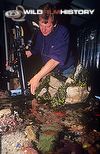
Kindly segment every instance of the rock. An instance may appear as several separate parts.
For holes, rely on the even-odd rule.
[[[40,96],[43,96],[43,93],[44,95],[47,91],[47,89],[45,88],[43,88],[38,95],[38,96],[42,97]]]
[[[32,141],[36,140],[36,136],[34,132],[33,133],[33,129],[32,126],[27,126],[25,130],[25,134],[26,134],[28,139],[31,141]]]
[[[8,107],[8,109],[4,109],[0,110],[0,118],[4,115],[9,115],[7,114],[11,115],[11,111]]]
[[[54,95],[55,95],[59,88],[60,87],[62,86],[62,82],[60,81],[56,78],[52,76],[50,76],[49,88],[49,92],[52,98]]]
[[[68,84],[74,83],[74,80],[69,77],[68,77],[65,83]]]
[[[30,147],[26,147],[28,148],[23,148],[21,153],[19,154],[38,154],[38,152],[32,148]]]
[[[76,68],[76,70],[74,74],[74,79],[76,80],[79,76],[83,69],[82,65],[80,63]]]
[[[26,143],[26,137],[24,133],[18,130],[16,132],[12,132],[8,134],[3,135],[1,138],[1,152],[0,150],[1,154],[23,154],[20,152],[21,148],[22,147],[23,147],[25,141]],[[19,145],[21,146],[18,146]]]
[[[71,103],[71,104],[80,102],[84,100],[88,97],[89,93],[86,88],[87,87],[81,87],[77,86],[71,87],[71,86],[67,88],[67,93],[65,102],[67,103]]]
[[[49,92],[52,98],[56,93],[57,91],[58,90],[51,87],[49,87]]]
[[[36,93],[37,97],[47,100],[46,99],[48,100],[53,98],[57,92],[60,87],[61,87],[63,83],[56,78],[51,75],[49,76],[48,76],[42,79],[42,80],[39,87],[38,88],[37,92]]]
[[[52,76],[50,76],[50,80],[49,85],[53,88],[58,90],[59,87],[62,86],[62,82],[60,81],[56,78]]]

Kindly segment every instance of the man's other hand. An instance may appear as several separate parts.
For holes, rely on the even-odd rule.
[[[25,53],[28,59],[32,54],[31,51],[25,51]]]
[[[31,94],[33,94],[34,95],[36,90],[39,85],[39,84],[40,79],[36,76],[38,75],[36,75],[30,80],[28,85],[30,85]]]

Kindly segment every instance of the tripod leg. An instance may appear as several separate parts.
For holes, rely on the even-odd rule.
[[[18,63],[19,77],[21,86],[22,94],[26,95],[27,84],[26,83],[24,71],[23,60],[22,53],[20,51],[18,54],[19,59]]]

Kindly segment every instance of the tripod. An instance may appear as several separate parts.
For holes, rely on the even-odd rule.
[[[19,22],[15,22],[15,24],[12,30],[13,34],[13,36],[12,51],[13,51],[10,55],[8,50],[7,47],[7,43],[5,40],[6,44],[6,58],[7,64],[6,69],[8,73],[7,88],[7,89],[10,93],[11,96],[23,95],[27,95],[28,91],[28,87],[25,79],[25,75],[24,64],[23,60],[25,47],[24,38],[24,34],[23,29]],[[9,80],[13,78],[17,78],[19,80],[19,84],[20,86],[16,89],[11,89],[10,82]]]

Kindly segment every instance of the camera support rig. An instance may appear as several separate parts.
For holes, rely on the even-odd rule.
[[[27,87],[25,79],[24,71],[23,62],[23,54],[25,53],[23,53],[25,49],[24,39],[24,35],[22,27],[17,23],[17,25],[16,23],[13,30],[14,36],[14,42],[15,52],[15,56],[17,60],[15,64],[13,65],[15,65],[15,69],[17,73],[17,75],[20,81],[21,89],[21,93],[25,95],[26,95],[26,91]]]
[[[28,41],[26,45],[25,46],[24,39],[24,34],[23,27],[21,25],[22,22],[25,21],[25,17],[24,10],[23,6],[19,5],[17,7],[16,5],[16,10],[11,10],[4,12],[4,29],[5,43],[6,61],[6,71],[8,75],[7,77],[6,75],[7,89],[9,92],[10,90],[11,96],[23,95],[25,96],[30,95],[30,90],[29,90],[25,75],[25,72],[23,58],[25,54],[24,51],[26,50],[30,50],[30,49],[32,45],[32,40],[34,35],[33,34],[30,40],[28,40]],[[13,23],[14,23],[13,32],[13,39],[12,47],[11,47],[13,51],[10,55],[8,49],[7,34],[6,23],[6,19],[5,17],[12,19]],[[8,80],[15,77],[17,77],[20,83],[20,86],[16,89],[11,89],[10,85],[10,81]],[[36,33],[39,27],[39,25],[33,21],[31,24],[34,30],[34,33]]]
[[[4,13],[4,33],[5,43],[6,59],[6,71],[7,76],[5,77],[6,79],[7,85],[7,89],[10,93],[11,96],[23,95],[27,96],[25,95],[29,94],[29,92],[27,83],[25,79],[25,73],[23,60],[25,48],[24,38],[24,34],[23,29],[19,21],[18,20],[16,21],[15,22],[14,26],[12,30],[13,36],[13,41],[12,48],[13,52],[10,54],[9,54],[7,38],[7,29],[6,24],[5,12]],[[19,87],[15,89],[11,89],[10,83],[10,79],[13,79],[11,78],[17,78],[19,81],[19,85],[20,85]],[[7,17],[10,18],[13,14],[13,12],[10,11],[9,17],[7,15],[6,17]],[[22,20],[23,22],[23,17]],[[12,15],[10,14],[12,13]],[[21,22],[21,19],[20,20]]]

